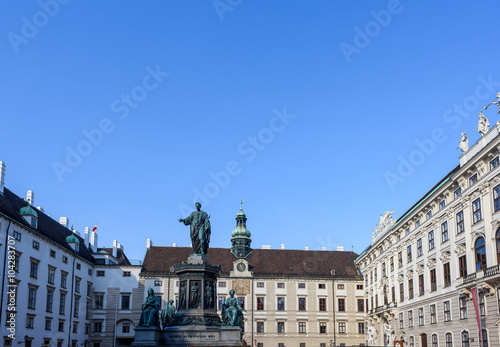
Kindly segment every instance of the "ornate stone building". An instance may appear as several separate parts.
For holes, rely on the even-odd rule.
[[[392,339],[401,339],[409,346],[470,346],[479,344],[479,331],[471,291],[473,287],[478,287],[478,303],[481,332],[485,346],[499,346],[500,322],[498,318],[500,311],[500,173],[499,169],[500,121],[490,129],[483,125],[481,138],[469,148],[466,134],[462,135],[460,164],[441,180],[396,221],[391,218],[391,211],[382,216],[378,228],[374,231],[371,244],[355,261],[364,276],[369,340],[373,346],[392,345]]]
[[[250,345],[261,347],[316,347],[365,345],[364,316],[364,296],[363,283],[354,264],[355,252],[329,251],[251,249],[251,235],[246,226],[246,216],[241,208],[236,217],[236,227],[231,234],[232,248],[210,248],[208,251],[209,263],[222,266],[222,274],[216,287],[219,312],[231,289],[235,290],[241,306],[245,308],[244,340]],[[192,253],[192,249],[187,247],[158,247],[150,245],[146,253],[140,277],[140,284],[146,291],[150,286],[162,300],[162,306],[171,299],[178,303],[179,283],[173,271],[173,265],[182,263]]]

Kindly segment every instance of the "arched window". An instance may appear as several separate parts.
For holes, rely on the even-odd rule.
[[[409,347],[414,347],[414,338],[412,335],[409,339]]]
[[[433,334],[432,337],[432,347],[438,347],[438,338],[437,334]]]
[[[453,347],[452,338],[452,334],[450,333],[446,333],[445,336],[446,347]]]
[[[487,265],[486,264],[486,252],[484,239],[481,237],[476,240],[475,246],[476,264],[476,272],[482,269],[486,269]]]
[[[483,347],[488,347],[488,337],[487,330],[483,329],[482,331]]]
[[[466,330],[462,331],[461,336],[462,343],[462,347],[470,347],[469,344],[469,335],[468,331],[464,331]]]
[[[500,264],[500,228],[497,230],[496,237],[497,253],[497,264]]]

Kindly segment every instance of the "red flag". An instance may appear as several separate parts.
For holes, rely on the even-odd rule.
[[[92,232],[96,232],[97,228],[97,222],[96,224],[92,230]]]
[[[484,345],[483,344],[483,341],[481,325],[480,320],[480,315],[478,303],[478,298],[477,287],[472,287],[471,290],[472,297],[475,310],[477,323],[479,332],[479,336],[480,346]]]

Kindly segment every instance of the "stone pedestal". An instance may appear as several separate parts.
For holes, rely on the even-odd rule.
[[[158,346],[160,341],[161,331],[159,328],[147,327],[135,327],[135,341],[131,345],[139,347],[146,346]]]
[[[167,327],[162,332],[160,343],[166,346],[224,346],[229,347],[238,346],[242,346],[241,337],[241,329],[238,327],[227,327],[205,326],[184,326],[180,327]]]

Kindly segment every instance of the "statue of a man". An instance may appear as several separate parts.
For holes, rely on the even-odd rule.
[[[485,105],[484,109],[487,109],[489,106],[493,104],[494,105],[498,105],[499,109],[497,112],[498,113],[500,113],[500,91],[498,94],[497,92],[496,98],[486,106]]]
[[[200,287],[198,283],[199,282],[194,282],[191,287],[190,291],[189,308],[197,309],[200,305]]]
[[[160,328],[159,314],[160,304],[157,297],[154,294],[154,290],[151,288],[149,288],[147,297],[146,297],[142,306],[142,310],[138,326],[141,327],[155,327]]]
[[[461,133],[461,137],[462,136],[458,147],[462,152],[466,152],[469,148],[469,144],[467,135],[466,135],[465,131]]]
[[[175,308],[173,304],[174,302],[173,300],[169,300],[168,304],[166,305],[161,314],[162,324],[164,328],[170,323],[174,320],[173,319],[175,312]]]
[[[483,136],[488,132],[490,125],[489,121],[488,120],[484,115],[482,110],[478,116],[479,120],[476,130],[477,131]]]
[[[211,282],[207,282],[205,289],[205,309],[209,310],[213,310],[214,308],[214,303],[213,286]]]
[[[211,230],[210,219],[209,221],[210,216],[205,212],[201,210],[201,204],[198,202],[195,204],[197,211],[191,213],[187,218],[183,219],[179,219],[179,222],[182,222],[186,225],[190,225],[190,235],[192,243],[192,247],[195,254],[205,254],[207,253],[210,240]]]
[[[234,298],[235,291],[232,288],[229,293],[231,298],[226,299],[224,303],[222,308],[222,312],[221,316],[224,323],[228,326],[238,326],[242,329],[244,323],[243,312],[248,312],[240,306],[237,298]]]

